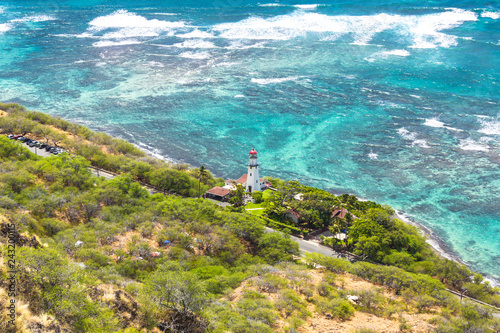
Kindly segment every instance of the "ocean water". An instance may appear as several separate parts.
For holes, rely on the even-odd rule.
[[[296,180],[337,193],[349,193],[395,207],[401,214],[430,229],[442,248],[474,269],[498,280],[500,275],[500,4],[496,1],[261,1],[238,0],[192,1],[153,0],[145,1],[64,0],[54,1],[0,1],[0,101],[22,103],[30,109],[46,112],[128,140],[154,155],[209,168],[218,176],[235,178],[246,172],[247,154],[253,145],[259,153],[261,174]]]

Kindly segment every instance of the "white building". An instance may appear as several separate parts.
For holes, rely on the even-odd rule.
[[[259,165],[257,162],[257,152],[253,147],[249,154],[249,158],[248,169],[247,174],[242,175],[239,179],[235,180],[229,179],[225,181],[225,186],[222,188],[232,190],[235,188],[235,184],[241,184],[245,189],[248,192],[262,191],[267,189],[271,184],[267,182],[263,179],[259,177]]]

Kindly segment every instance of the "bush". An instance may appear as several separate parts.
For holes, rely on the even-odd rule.
[[[43,227],[46,232],[47,236],[51,237],[55,235],[59,232],[64,230],[68,228],[67,224],[61,221],[55,219],[49,218],[45,219],[40,220],[39,224]]]
[[[11,210],[15,209],[19,207],[19,205],[17,202],[10,198],[6,196],[0,196],[0,208]]]
[[[290,289],[285,290],[281,291],[275,304],[276,308],[283,313],[285,318],[287,318],[293,315],[298,317],[304,319],[312,314],[307,310],[307,307],[302,300],[294,291]]]
[[[251,193],[252,197],[255,201],[256,204],[262,203],[263,201],[263,192],[257,191]]]
[[[320,313],[327,314],[331,314],[332,317],[344,321],[350,318],[354,315],[355,311],[354,307],[350,303],[349,301],[342,299],[336,298],[329,300],[324,298],[320,298],[317,302],[317,309]]]

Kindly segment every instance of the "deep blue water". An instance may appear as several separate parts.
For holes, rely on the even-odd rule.
[[[31,109],[50,113],[129,140],[153,154],[210,168],[217,176],[238,177],[245,172],[247,153],[253,145],[258,149],[261,174],[293,179],[338,193],[346,192],[391,205],[433,231],[453,253],[475,270],[496,278],[500,276],[500,9],[497,1],[326,1],[317,2],[193,1],[48,1],[0,1],[0,100],[19,102]]]

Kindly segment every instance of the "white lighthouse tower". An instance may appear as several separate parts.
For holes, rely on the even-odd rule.
[[[249,160],[247,177],[246,186],[246,191],[249,192],[261,191],[261,187],[259,175],[259,170],[257,160],[257,152],[253,147],[252,149],[249,153]]]

